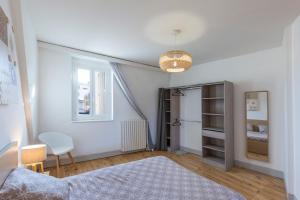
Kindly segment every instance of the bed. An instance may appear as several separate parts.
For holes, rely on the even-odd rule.
[[[160,200],[242,200],[246,199],[239,194],[229,189],[210,180],[200,176],[180,166],[166,157],[159,156],[114,166],[89,172],[78,175],[60,179],[32,172],[26,169],[18,168],[9,173],[0,191],[0,200],[2,196],[8,200],[26,196],[27,194],[36,196],[30,196],[26,199],[51,199],[90,200]],[[8,187],[20,187],[22,191],[24,188],[28,189],[18,196],[17,192],[23,192],[13,190],[13,194],[5,196],[4,195],[10,192]]]
[[[268,134],[265,132],[261,132],[249,131],[248,129],[247,134],[247,151],[250,153],[258,154],[263,155],[267,155],[268,153]]]
[[[249,138],[253,140],[266,141],[268,140],[268,134],[264,132],[263,132],[247,131],[247,138]]]

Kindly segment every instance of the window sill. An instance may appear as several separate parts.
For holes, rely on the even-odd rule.
[[[102,122],[111,122],[115,120],[72,120],[72,123],[87,123]]]

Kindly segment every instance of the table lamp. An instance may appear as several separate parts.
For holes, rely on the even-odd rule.
[[[23,164],[27,167],[31,166],[31,169],[36,172],[37,172],[37,167],[39,164],[41,172],[45,172],[44,171],[43,161],[46,160],[47,156],[47,149],[45,144],[37,144],[35,145],[30,145],[22,147],[21,154],[22,164]]]

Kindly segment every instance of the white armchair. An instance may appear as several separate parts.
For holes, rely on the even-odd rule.
[[[45,132],[40,134],[39,133],[38,139],[39,137],[39,140],[47,145],[48,151],[49,153],[54,155],[56,158],[57,176],[61,175],[60,174],[60,159],[59,157],[64,154],[67,154],[75,168],[76,170],[77,168],[75,162],[71,154],[71,152],[74,148],[73,139],[69,136],[66,135],[62,133],[56,132]]]

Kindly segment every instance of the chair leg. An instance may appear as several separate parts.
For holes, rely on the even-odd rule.
[[[69,151],[68,153],[67,153],[75,169],[77,170],[77,166],[76,165],[73,157]]]
[[[60,162],[58,154],[56,157],[56,161],[57,173],[57,177],[60,177]]]

